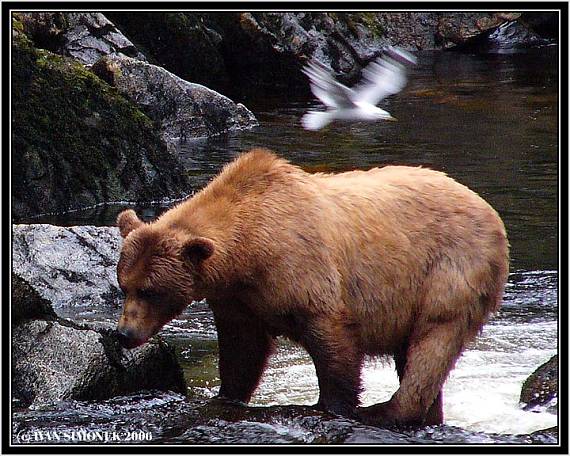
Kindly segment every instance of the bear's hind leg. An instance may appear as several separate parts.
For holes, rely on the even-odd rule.
[[[459,318],[446,321],[423,322],[420,326],[420,330],[412,336],[408,350],[406,363],[399,389],[390,400],[394,413],[393,419],[396,423],[411,424],[425,424],[428,417],[431,425],[441,415],[441,390],[449,372],[460,354],[467,335],[467,325]]]
[[[449,372],[460,353],[465,339],[465,325],[458,321],[423,323],[421,332],[412,336],[405,356],[395,356],[396,364],[400,379],[400,387],[389,401],[364,408],[359,409],[359,417],[364,423],[381,426],[398,425],[428,425],[439,424],[443,421],[441,389]]]
[[[223,311],[217,312],[216,307],[212,305],[218,335],[219,355],[219,371],[221,382],[219,396],[225,398],[248,403],[258,384],[274,345],[272,337],[267,333],[261,321],[252,315],[243,313]]]
[[[442,391],[441,389],[427,413],[423,425],[427,426],[441,424],[443,423],[443,406]],[[406,348],[394,356],[398,377],[401,382],[404,375],[407,359],[407,346]]]

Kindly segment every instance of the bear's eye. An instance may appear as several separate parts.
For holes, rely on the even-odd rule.
[[[140,291],[139,289],[137,294],[141,299],[150,300],[154,300],[158,299],[161,295],[161,293],[151,289],[141,289]]]

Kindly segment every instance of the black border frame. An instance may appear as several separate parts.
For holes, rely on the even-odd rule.
[[[2,142],[3,148],[1,190],[2,194],[1,247],[3,265],[1,275],[2,311],[2,374],[0,378],[2,389],[1,452],[7,454],[55,453],[59,454],[115,452],[142,453],[225,453],[236,452],[261,453],[271,452],[280,453],[306,452],[323,453],[375,453],[379,451],[398,453],[473,454],[488,452],[504,454],[524,454],[537,453],[568,454],[568,352],[568,320],[567,307],[559,305],[568,303],[567,283],[568,271],[568,63],[568,2],[551,1],[543,2],[459,2],[451,4],[447,2],[353,2],[286,2],[282,1],[270,3],[249,1],[243,2],[178,2],[174,1],[124,2],[87,1],[83,2],[45,1],[2,1],[1,8],[2,65]],[[390,10],[394,12],[423,10],[454,11],[490,10],[499,11],[525,10],[530,11],[558,10],[560,15],[559,47],[560,63],[559,88],[559,154],[560,160],[558,184],[559,192],[559,291],[558,298],[559,344],[558,349],[560,362],[559,385],[559,445],[487,444],[402,445],[322,445],[163,445],[159,444],[143,445],[12,445],[11,440],[11,399],[9,395],[10,367],[8,352],[10,348],[10,307],[11,237],[10,164],[10,83],[11,11],[50,10],[94,11],[125,10],[146,10],[144,11],[185,10],[225,11],[223,10],[296,11],[319,10],[333,11]]]

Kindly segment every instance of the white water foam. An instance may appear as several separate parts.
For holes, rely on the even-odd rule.
[[[525,434],[557,425],[557,415],[545,412],[539,413],[522,410],[519,400],[522,385],[525,380],[536,368],[556,354],[557,321],[517,324],[489,324],[475,344],[467,349],[458,361],[444,387],[444,409],[445,423],[468,430],[504,434]],[[318,385],[315,370],[310,358],[302,348],[282,345],[273,357],[253,400],[254,405],[284,405],[288,404],[311,405],[318,400]],[[369,359],[365,363],[362,375],[364,391],[361,397],[362,405],[366,406],[388,400],[399,386],[393,360]]]

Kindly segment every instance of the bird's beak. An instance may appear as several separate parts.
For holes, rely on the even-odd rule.
[[[394,122],[398,121],[398,119],[392,116],[390,116],[386,118],[386,120]]]

